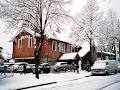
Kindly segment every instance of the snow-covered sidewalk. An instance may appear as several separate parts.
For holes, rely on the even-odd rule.
[[[0,80],[0,90],[6,90],[17,89],[27,87],[39,85],[49,83],[53,83],[51,82],[56,83],[61,83],[70,81],[83,78],[92,74],[90,72],[82,71],[78,74],[74,72],[65,72],[57,73],[41,74],[39,75],[39,79],[37,79],[35,78],[35,74],[29,73],[31,74],[24,74],[20,75],[19,73],[14,74],[14,76],[9,78],[4,78]]]

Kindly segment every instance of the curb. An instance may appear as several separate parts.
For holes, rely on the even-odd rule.
[[[13,89],[9,89],[12,90],[19,90],[31,88],[40,86],[53,84],[58,83],[56,82],[49,82],[51,83],[46,83],[37,85],[31,86],[21,88]]]
[[[70,80],[68,81],[73,81],[85,78],[86,77],[90,77],[90,75],[86,75],[88,76],[83,77]]]

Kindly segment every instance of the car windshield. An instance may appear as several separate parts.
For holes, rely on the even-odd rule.
[[[106,64],[106,62],[95,62],[94,66],[105,66]]]

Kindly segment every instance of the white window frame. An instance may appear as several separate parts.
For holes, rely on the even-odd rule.
[[[70,52],[72,52],[72,48],[73,49],[71,45],[70,47]]]
[[[59,51],[64,53],[65,51],[65,43],[60,42]]]
[[[22,39],[18,39],[18,48],[22,48]]]
[[[28,42],[28,47],[31,48],[32,48],[33,44],[32,46],[33,41],[32,37],[29,37]]]
[[[69,44],[67,44],[67,53],[70,53],[71,52],[71,48]]]
[[[57,41],[52,41],[52,51],[57,51]],[[54,47],[54,42],[55,44],[55,50],[53,49]]]

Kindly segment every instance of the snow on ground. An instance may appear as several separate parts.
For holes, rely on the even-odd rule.
[[[27,89],[28,90],[120,90],[120,86],[119,88],[120,82],[120,74],[114,74],[116,75],[102,76],[92,76],[80,79],[73,80],[68,82],[60,83],[58,83],[50,85],[38,87]]]
[[[35,74],[30,73],[24,74],[15,73],[12,77],[0,79],[0,90],[8,90],[21,88],[31,86],[43,84],[48,83],[55,82],[59,83],[71,81],[77,79],[83,78],[83,77],[91,75],[91,74],[90,72],[82,71],[78,74],[75,72],[65,72],[57,73],[41,74],[39,75],[39,79],[37,79],[35,78]]]

